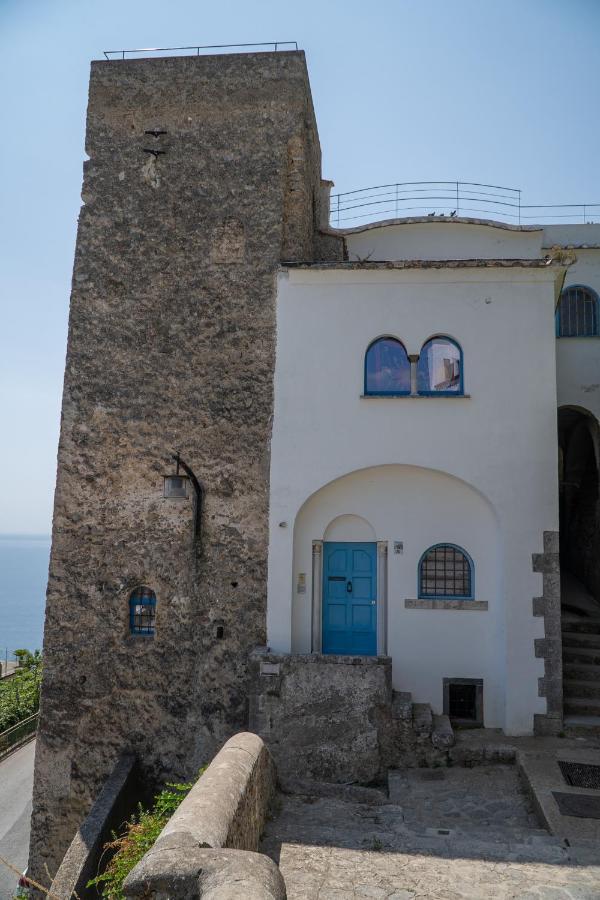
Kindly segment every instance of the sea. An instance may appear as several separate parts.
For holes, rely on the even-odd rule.
[[[49,535],[0,535],[0,660],[10,659],[15,649],[23,648],[33,650],[42,648],[45,600],[51,539]]]

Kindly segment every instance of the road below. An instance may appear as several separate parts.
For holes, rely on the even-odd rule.
[[[8,860],[22,871],[27,865],[28,850],[29,844],[35,741],[32,741],[13,753],[0,763],[0,855]],[[0,863],[0,900],[10,900],[16,893],[18,880],[16,875]]]

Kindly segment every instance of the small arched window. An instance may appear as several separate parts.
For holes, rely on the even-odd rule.
[[[411,367],[405,347],[399,340],[391,337],[382,337],[372,342],[368,348],[365,357],[365,376],[364,393],[372,395],[401,395],[410,394],[411,388]]]
[[[459,345],[452,339],[444,336],[437,336],[427,341],[422,347],[417,366],[417,392],[424,395],[437,394],[463,394],[463,368],[462,351]]]
[[[150,588],[142,586],[132,592],[129,599],[130,630],[130,634],[152,636],[155,634],[156,604],[156,595]]]
[[[419,599],[473,599],[473,564],[467,553],[458,546],[451,544],[437,544],[428,549],[423,555],[419,563]]]
[[[598,295],[588,287],[576,285],[566,288],[561,295],[557,312],[557,337],[565,337],[599,336]]]

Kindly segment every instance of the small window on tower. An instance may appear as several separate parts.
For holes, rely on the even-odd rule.
[[[156,595],[150,588],[142,586],[136,589],[130,596],[129,602],[130,624],[130,633],[135,635],[154,636],[155,632],[156,606]]]

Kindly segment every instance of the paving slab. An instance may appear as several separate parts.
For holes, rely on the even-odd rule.
[[[593,748],[578,749],[572,746],[545,750],[540,752],[519,750],[518,755],[518,765],[529,791],[537,812],[542,822],[551,833],[574,844],[581,842],[596,842],[600,845],[600,819],[562,814],[555,793],[586,797],[596,797],[600,802],[600,790],[574,787],[567,783],[559,766],[559,761],[568,761],[600,766],[600,751]]]

